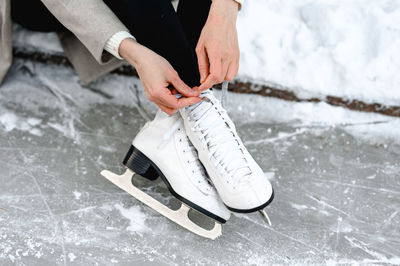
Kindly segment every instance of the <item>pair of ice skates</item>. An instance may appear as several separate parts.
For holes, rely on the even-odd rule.
[[[230,217],[230,211],[244,213],[259,211],[270,221],[263,210],[272,200],[274,194],[271,184],[255,161],[249,153],[238,136],[234,125],[219,101],[213,94],[210,89],[200,94],[204,99],[199,103],[180,109],[178,113],[171,116],[159,111],[153,121],[147,123],[136,136],[123,162],[127,169],[123,175],[117,175],[104,169],[101,174],[119,187],[158,212],[185,228],[203,237],[214,239],[221,235],[221,223],[225,223]],[[135,173],[154,181],[159,176],[167,186],[169,190],[182,204],[181,208],[175,211],[162,204],[139,189],[132,185],[131,178]],[[213,230],[208,230],[192,222],[187,215],[191,208],[215,220],[215,224]]]

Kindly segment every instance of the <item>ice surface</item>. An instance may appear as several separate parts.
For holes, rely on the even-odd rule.
[[[228,108],[247,147],[272,181],[277,196],[267,211],[274,225],[270,228],[258,214],[235,214],[223,227],[223,236],[214,241],[203,239],[188,232],[148,208],[100,176],[99,172],[105,168],[122,174],[123,168],[120,163],[136,133],[155,112],[155,105],[147,103],[138,79],[109,75],[91,86],[82,87],[72,69],[16,60],[0,92],[0,265],[218,265],[256,265],[289,264],[307,265],[364,264],[400,264],[400,119],[375,114],[354,112],[324,104],[294,103],[252,95],[229,94]],[[151,195],[173,206],[178,205],[160,181],[152,182],[137,178],[135,182]]]

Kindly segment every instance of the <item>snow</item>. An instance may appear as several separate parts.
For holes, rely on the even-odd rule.
[[[75,262],[73,261],[77,258],[75,254],[73,253],[68,253],[68,257],[70,262]]]
[[[238,80],[267,85],[292,91],[300,98],[309,98],[316,97],[322,99],[327,96],[335,96],[347,99],[355,99],[370,103],[376,102],[386,105],[400,105],[400,76],[397,71],[400,65],[400,2],[395,0],[370,1],[366,0],[292,0],[288,1],[272,0],[252,0],[245,3],[239,13],[237,25],[241,55]],[[14,46],[22,48],[35,49],[52,53],[60,53],[62,49],[56,35],[52,33],[33,33],[15,26]]]
[[[74,196],[76,200],[79,200],[81,197],[82,193],[77,191],[73,191]]]
[[[146,215],[142,212],[140,207],[138,206],[134,206],[129,208],[125,208],[120,204],[115,204],[114,207],[118,210],[119,210],[122,216],[129,220],[129,225],[126,229],[129,231],[139,233],[137,232],[150,231],[150,229],[145,225]]]
[[[374,1],[364,0],[301,0],[291,1],[269,0],[252,0],[244,4],[237,23],[241,53],[239,79],[254,81],[264,84],[285,88],[294,92],[300,97],[318,97],[322,98],[328,95],[361,100],[367,102],[377,102],[391,105],[400,105],[400,78],[398,71],[400,64],[400,2],[391,0]]]
[[[15,113],[8,112],[4,112],[0,117],[0,123],[4,128],[6,132],[12,131],[12,130],[16,129],[24,131],[27,131],[34,135],[41,136],[42,132],[39,128],[35,127],[38,126],[41,122],[41,120],[36,118],[21,118],[14,114]]]
[[[52,53],[59,53],[63,52],[63,50],[58,37],[56,33],[51,32],[45,33],[38,33],[23,29],[20,25],[14,24],[13,29],[14,34],[13,37],[13,46],[22,48],[27,49],[38,50],[43,52]]]

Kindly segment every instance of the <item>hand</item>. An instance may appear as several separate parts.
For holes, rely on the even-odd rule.
[[[202,99],[198,97],[199,92],[193,90],[182,81],[177,73],[166,59],[165,59],[151,50],[131,39],[126,39],[121,42],[119,49],[119,54],[134,66],[144,87],[147,98],[156,104],[166,113],[170,115],[174,114],[180,108],[199,102]],[[173,95],[173,91],[168,88],[169,84],[175,88],[174,92],[178,91],[180,93],[185,96],[178,99]]]
[[[238,72],[240,55],[238,41],[236,26],[236,21],[238,10],[238,3],[232,0],[213,0],[207,21],[202,30],[196,49],[198,61],[201,86],[197,89],[200,92],[209,88],[216,84],[226,80],[231,82]]]

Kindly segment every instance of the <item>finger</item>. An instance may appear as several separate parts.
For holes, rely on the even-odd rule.
[[[199,71],[200,77],[200,83],[203,83],[206,78],[207,78],[209,71],[209,61],[205,47],[196,47],[196,51],[198,62]]]
[[[235,62],[234,66],[235,66],[234,70],[235,69],[234,73],[235,73],[234,77],[235,76],[238,74],[239,68],[240,56],[237,56],[234,62]]]
[[[231,64],[231,60],[228,61],[228,60],[224,61],[222,63],[222,80],[225,81],[226,79],[226,77],[228,73],[229,68]]]
[[[170,94],[161,94],[154,99],[155,101],[158,105],[162,105],[168,108],[175,109],[177,109],[177,102],[178,102],[175,96]]]
[[[220,54],[216,53],[212,54],[210,54],[210,72],[206,80],[202,83],[198,89],[199,92],[203,91],[212,87],[214,84],[219,83],[223,81],[223,78],[221,74],[222,72],[222,62]]]
[[[183,108],[183,107],[192,105],[201,101],[203,99],[199,97],[183,97],[179,99],[178,100],[178,109]]]
[[[174,88],[173,89],[172,87],[171,92],[173,95],[178,94],[180,93]]]
[[[187,85],[182,81],[178,74],[179,73],[174,72],[173,77],[170,78],[169,82],[173,85],[176,90],[180,92],[183,96],[197,96],[198,94],[198,92],[193,90]]]
[[[201,84],[197,90],[200,92],[201,92],[210,88],[214,85],[223,81],[223,78],[221,78],[221,67],[220,69],[221,64],[219,64],[219,69],[217,74],[215,69],[217,68],[214,68],[214,72],[215,73],[211,72],[210,73],[205,81]]]
[[[161,104],[158,104],[158,105],[161,110],[169,115],[173,115],[176,111],[176,109],[173,109],[165,106]]]
[[[177,109],[194,104],[201,101],[202,99],[199,97],[181,97],[183,98],[172,100],[174,99],[164,99],[161,101],[157,101],[158,106],[159,105],[162,105],[170,109],[176,110]]]
[[[212,76],[210,74],[205,81],[198,87],[197,91],[201,92],[206,90],[212,87],[215,83],[215,82]]]
[[[217,52],[215,53],[210,54],[210,75],[212,79],[215,83],[219,83],[223,81],[222,70],[222,58],[220,54],[220,53]]]
[[[237,70],[238,68],[236,62],[231,62],[231,63],[228,68],[227,73],[224,79],[228,81],[232,81],[236,75],[237,74]]]
[[[189,103],[187,105],[193,104],[201,100],[201,98],[197,97],[182,97],[178,100],[175,95],[172,95],[171,91],[167,90],[156,96],[154,100],[158,103],[163,105],[169,108],[178,109],[182,107],[182,106],[181,102],[185,103]],[[186,99],[183,101],[181,100]]]

